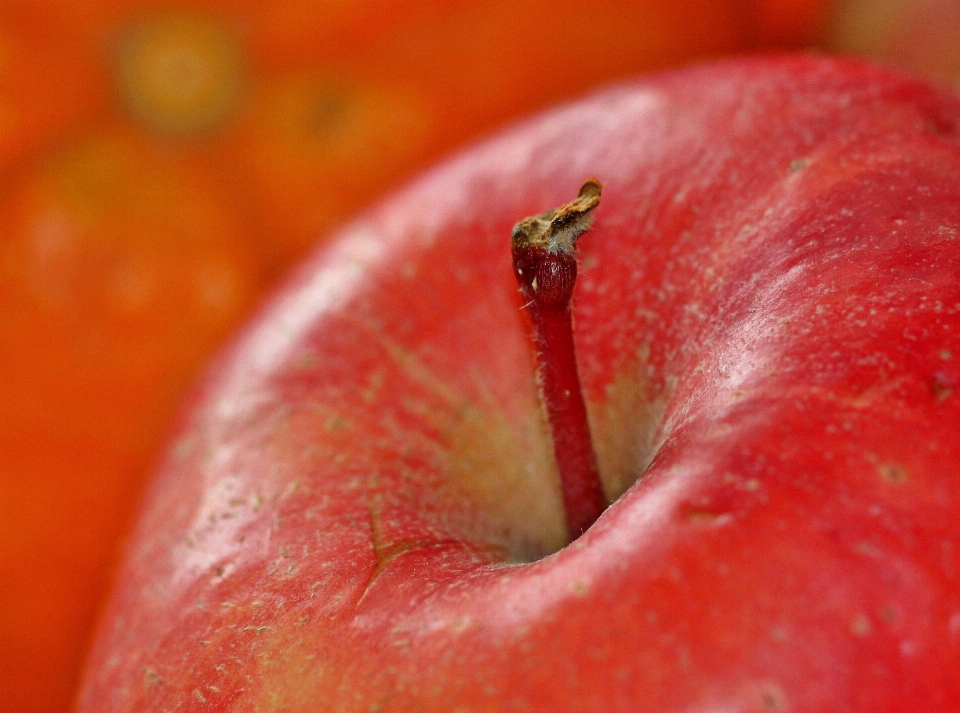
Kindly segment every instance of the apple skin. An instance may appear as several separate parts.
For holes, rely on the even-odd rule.
[[[624,85],[522,124],[430,173],[353,223],[304,267],[214,366],[192,400],[151,488],[93,650],[79,697],[79,711],[860,711],[960,711],[960,123],[960,101],[923,84],[862,63],[810,57],[780,57],[729,62]],[[514,221],[570,200],[589,175],[606,183],[594,228],[580,240],[581,276],[573,302],[578,358],[607,495],[619,498],[584,536],[565,548],[558,487],[536,390],[530,337],[510,265],[509,235]]]

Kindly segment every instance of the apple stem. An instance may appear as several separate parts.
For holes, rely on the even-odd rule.
[[[576,240],[590,228],[593,210],[599,205],[602,186],[596,179],[589,179],[582,187],[577,198],[570,203],[542,214],[524,219],[514,227],[512,238],[513,264],[527,310],[533,324],[540,398],[548,420],[560,479],[567,524],[571,539],[575,539],[594,523],[607,506],[600,478],[577,368],[572,325],[571,301],[577,274]]]

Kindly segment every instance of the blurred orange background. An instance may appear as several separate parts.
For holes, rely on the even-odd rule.
[[[507,121],[598,85],[658,68],[731,53],[821,45],[881,57],[944,81],[952,81],[960,60],[960,14],[945,24],[954,0],[379,0],[185,0],[177,4],[136,0],[0,0],[0,712],[68,711],[87,638],[141,490],[178,401],[197,371],[269,288],[334,225],[443,154]],[[935,25],[938,60],[914,49]]]

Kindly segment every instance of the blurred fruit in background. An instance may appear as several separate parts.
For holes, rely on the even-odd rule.
[[[826,34],[825,47],[838,52],[866,56],[955,89],[960,89],[960,3],[956,0],[836,0]]]
[[[126,0],[0,0],[0,710],[24,713],[67,710],[88,630],[144,478],[180,396],[197,370],[274,281],[339,221],[446,151],[504,122],[603,82],[693,59],[767,47],[801,47],[817,39],[826,0],[420,0],[184,0],[179,4]]]

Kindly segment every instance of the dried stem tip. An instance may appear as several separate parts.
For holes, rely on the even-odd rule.
[[[570,304],[577,275],[577,265],[574,241],[590,228],[593,210],[599,205],[602,186],[596,179],[590,179],[584,184],[575,200],[559,208],[520,221],[513,230],[512,239],[514,269],[533,325],[541,400],[549,422],[560,479],[569,532],[572,538],[578,537],[598,518],[607,505],[602,489],[577,370],[574,347]]]
[[[572,252],[575,240],[589,229],[593,218],[592,212],[600,203],[602,184],[595,179],[588,179],[582,186],[578,195],[572,202],[539,215],[526,218],[517,223],[513,231],[512,239],[514,248],[521,246],[531,247],[535,246],[544,247],[550,252]]]
[[[515,225],[512,235],[512,245],[515,270],[524,296],[528,301],[536,300],[546,304],[569,304],[576,278],[576,259],[574,242],[589,229],[593,219],[593,210],[599,205],[602,186],[596,179],[590,179],[583,184],[576,199],[568,204],[536,216],[526,218]]]

